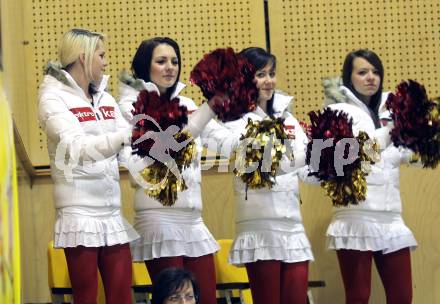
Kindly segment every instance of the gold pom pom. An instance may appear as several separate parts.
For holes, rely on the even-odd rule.
[[[367,133],[361,131],[356,139],[359,143],[359,153],[357,162],[355,168],[350,175],[339,181],[331,180],[321,182],[321,185],[331,199],[334,206],[341,206],[356,205],[365,200],[366,198],[366,193],[367,189],[366,180],[367,173],[371,171],[371,164],[380,161],[379,145],[374,141],[370,139]]]
[[[293,139],[294,137],[289,137],[284,130],[284,118],[277,118],[275,119],[266,119],[259,121],[252,121],[250,118],[246,127],[246,134],[242,136],[240,144],[236,151],[236,159],[234,172],[245,184],[247,188],[253,189],[266,188],[271,188],[275,183],[276,172],[280,165],[281,158],[285,155],[287,150],[284,141],[288,139]],[[290,160],[294,159],[293,153],[289,153],[288,156]]]
[[[159,201],[163,206],[170,206],[174,205],[177,199],[177,193],[188,189],[182,176],[177,176],[171,171],[177,165],[177,169],[180,173],[191,164],[196,154],[196,149],[194,140],[189,132],[185,131],[176,134],[174,137],[178,142],[189,140],[189,143],[183,148],[175,153],[173,158],[175,163],[174,164],[164,163],[157,161],[142,170],[141,175],[146,182],[152,186],[144,190],[147,195]]]

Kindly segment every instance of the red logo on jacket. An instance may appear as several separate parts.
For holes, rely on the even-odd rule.
[[[288,136],[290,137],[295,135],[295,126],[293,125],[285,125],[284,128],[285,131]]]
[[[87,107],[81,107],[79,108],[71,108],[70,111],[76,116],[79,121],[79,122],[83,122],[87,121],[96,120],[96,118],[95,114],[91,108]]]
[[[110,106],[103,106],[99,108],[99,109],[103,115],[103,118],[107,120],[108,119],[115,119],[115,114],[114,107]]]

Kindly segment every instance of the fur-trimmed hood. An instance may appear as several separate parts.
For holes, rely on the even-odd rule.
[[[358,99],[350,89],[344,86],[340,77],[326,77],[322,79],[322,83],[324,90],[324,97],[325,95],[324,103],[326,107],[331,104],[342,103],[346,103],[354,105],[359,107],[369,113],[368,107],[360,100]]]
[[[347,102],[347,98],[348,98],[345,91],[340,89],[343,85],[342,83],[342,79],[339,77],[324,77],[326,78],[322,78],[322,84],[324,91],[324,105],[327,106],[331,104],[338,103],[342,103]]]
[[[150,82],[145,82],[144,80],[135,78],[126,71],[122,71],[119,76],[119,99],[118,103],[122,113],[127,120],[130,120],[132,117],[133,105],[137,100],[140,90],[146,90],[149,92],[156,92],[160,97],[160,92],[158,88],[154,83]],[[185,88],[185,84],[178,82],[176,88],[171,97],[172,98],[179,98],[179,104],[186,106],[189,112],[195,111],[197,107],[194,102],[194,101],[189,98],[179,95],[180,92]]]
[[[332,104],[342,103],[346,103],[360,108],[370,116],[370,112],[367,106],[348,88],[343,85],[341,77],[326,77],[322,79],[322,83],[324,90],[324,105],[328,106]],[[389,118],[390,114],[386,109],[385,104],[389,92],[384,92],[386,93],[382,93],[381,103],[379,109],[379,116],[381,119],[385,119]]]
[[[82,97],[87,100],[87,98],[82,90],[70,74],[62,68],[61,63],[57,61],[49,61],[44,68],[44,74],[45,76],[41,85],[40,86],[40,92],[44,92],[48,90],[52,90],[53,88],[57,88],[72,92]],[[109,79],[109,75],[104,75],[99,85],[94,88],[98,92],[95,94],[98,99],[107,88],[108,81]]]
[[[149,92],[156,92],[160,97],[160,92],[158,88],[154,83],[150,82],[146,82],[142,79],[135,78],[124,69],[119,75],[119,95],[121,99],[127,96],[133,95],[137,96],[141,90],[146,90]],[[179,94],[186,86],[183,82],[178,82],[176,88],[171,96],[171,100],[179,95]]]

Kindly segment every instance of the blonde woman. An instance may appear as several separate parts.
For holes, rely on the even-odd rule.
[[[74,303],[96,303],[97,291],[97,270],[99,269],[105,290],[106,303],[131,303],[131,255],[128,243],[136,239],[138,235],[122,216],[120,209],[121,204],[117,155],[125,141],[129,141],[131,130],[123,119],[116,103],[112,96],[103,90],[107,87],[108,76],[103,75],[106,67],[104,35],[83,29],[72,29],[63,36],[59,51],[59,63],[49,64],[39,92],[39,117],[41,126],[47,136],[52,178],[54,183],[54,198],[56,213],[54,244],[55,248],[64,248],[73,290]]]

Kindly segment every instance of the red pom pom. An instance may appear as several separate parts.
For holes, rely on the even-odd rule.
[[[306,123],[306,122],[301,121],[299,122],[300,126],[304,129],[304,131],[309,139],[311,139],[311,126]]]
[[[352,130],[352,118],[349,119],[347,114],[341,111],[335,111],[329,108],[326,108],[322,111],[308,113],[311,121],[310,134],[311,140],[308,144],[306,154],[306,163],[311,166],[311,159],[313,143],[315,139],[325,140],[329,138],[334,138],[333,146],[322,149],[320,153],[320,157],[319,168],[312,168],[314,172],[310,175],[315,175],[321,180],[335,180],[347,178],[356,167],[359,166],[359,161],[356,161],[344,166],[344,176],[338,176],[335,169],[334,158],[335,148],[340,140],[346,138],[354,138]],[[346,156],[348,151],[346,150]]]
[[[258,91],[254,83],[255,68],[244,58],[235,53],[231,47],[225,49],[218,49],[208,54],[195,66],[190,75],[190,82],[195,84],[200,87],[205,98],[210,99],[218,94],[223,95],[227,98],[218,99],[214,104],[213,108],[221,121],[229,121],[238,119],[244,114],[255,109],[258,96]]]
[[[324,132],[325,139],[326,138],[331,138],[332,136],[332,132],[328,130]]]
[[[148,92],[146,89],[139,92],[137,100],[134,104],[134,111],[133,115],[143,114],[151,117],[137,121],[132,133],[132,144],[141,137],[146,133],[150,131],[157,132],[165,130],[172,125],[177,125],[181,130],[188,121],[188,112],[186,106],[181,106],[177,97],[170,100],[162,98],[155,92]],[[150,148],[154,143],[153,139],[147,139],[135,145],[133,144],[133,152],[142,157],[149,155]],[[175,153],[172,150],[170,154]]]
[[[398,85],[396,94],[389,94],[386,104],[387,109],[390,110],[394,126],[391,132],[391,138],[395,146],[402,146],[410,149],[415,152],[420,154],[425,167],[435,167],[440,157],[440,146],[437,138],[440,131],[440,121],[430,114],[436,112],[435,108],[439,106],[434,102],[429,100],[424,86],[412,80],[402,82]]]

